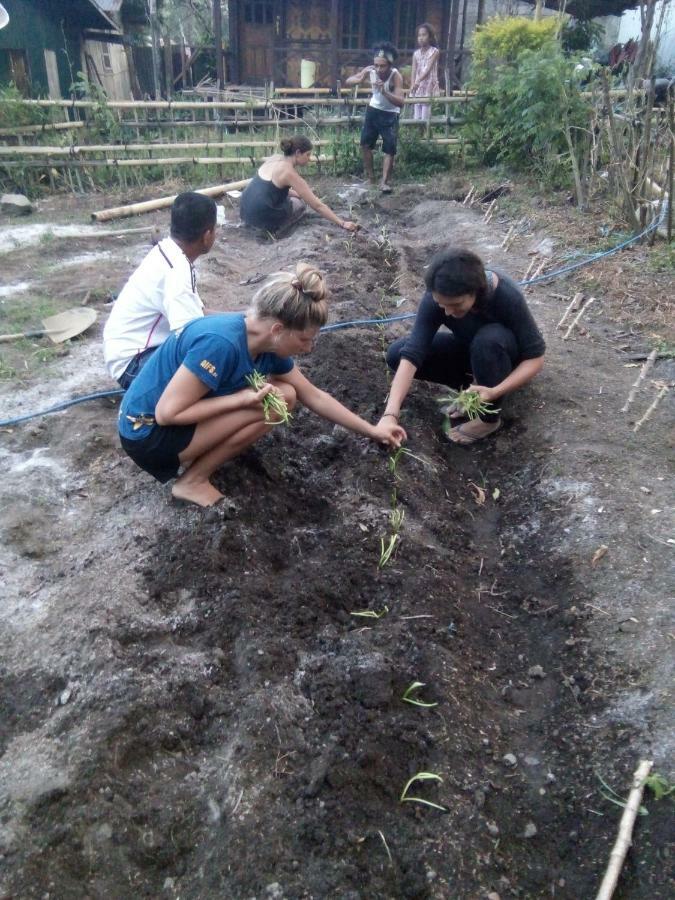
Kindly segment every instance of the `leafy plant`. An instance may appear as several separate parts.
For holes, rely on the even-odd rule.
[[[446,813],[448,809],[440,805],[419,797],[414,797],[408,796],[408,791],[413,784],[417,782],[432,781],[442,783],[443,779],[437,774],[429,772],[421,772],[412,776],[405,785],[401,794],[400,799],[400,803],[409,802],[419,803],[439,810]]]
[[[578,158],[583,156],[589,140],[589,129],[592,101],[582,96],[580,84],[585,72],[576,70],[576,58],[564,54],[558,41],[554,40],[552,28],[547,24],[548,31],[537,31],[534,40],[507,44],[508,49],[490,56],[491,62],[482,68],[476,59],[470,85],[476,92],[476,99],[469,106],[464,132],[467,139],[472,141],[484,163],[506,162],[518,168],[532,170],[549,185],[567,187],[573,174],[577,179]],[[481,48],[479,58],[488,55],[480,43],[481,31],[475,41]],[[545,20],[532,26],[543,25],[552,21]]]
[[[423,464],[423,465],[428,463],[420,457],[414,454],[405,447],[401,446],[393,453],[388,457],[388,467],[390,472],[396,481],[400,480],[397,470],[398,464],[402,456],[408,456]]]
[[[262,401],[265,423],[272,425],[289,424],[292,415],[283,397],[274,391],[271,391],[263,397]],[[246,377],[248,384],[256,391],[260,391],[268,383],[264,376],[255,369],[252,374]]]
[[[675,783],[671,783],[666,777],[657,773],[653,773],[645,779],[645,786],[651,790],[656,800],[661,800],[675,794]]]
[[[393,535],[398,535],[402,527],[405,517],[405,512],[400,506],[395,506],[390,513],[390,526]]]
[[[445,405],[451,405],[458,409],[460,412],[471,420],[474,420],[484,415],[500,411],[494,409],[492,405],[483,400],[478,392],[469,390],[457,391],[451,390],[448,395],[438,399],[438,402]]]
[[[379,570],[383,568],[390,562],[393,553],[397,545],[401,538],[399,533],[395,533],[385,538],[380,538],[381,551],[378,566]]]
[[[437,706],[438,702],[426,702],[418,699],[413,696],[412,695],[426,684],[418,681],[413,681],[408,687],[402,696],[403,701],[416,706],[424,708],[431,708]]]
[[[495,67],[515,63],[524,50],[538,50],[554,41],[559,24],[555,18],[547,18],[536,21],[525,17],[507,16],[496,16],[477,28],[474,36],[472,50],[472,81],[475,83],[482,80],[486,82],[490,80]]]

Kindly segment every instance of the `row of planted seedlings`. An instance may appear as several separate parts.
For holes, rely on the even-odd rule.
[[[377,572],[382,573],[392,565],[403,541],[406,513],[400,499],[399,487],[402,481],[402,465],[406,460],[434,470],[433,463],[405,447],[401,447],[388,454],[387,461],[390,489],[386,531],[377,537]],[[381,256],[384,273],[394,273],[396,253],[389,226],[381,221],[376,212],[374,219],[376,230],[363,229],[363,234],[353,233],[343,242],[348,255],[355,255],[356,241],[364,239],[374,242]],[[466,391],[453,391],[439,399],[446,417],[455,412],[472,419],[488,411],[488,407],[476,392]],[[443,784],[443,778],[435,772],[419,771],[410,777],[403,786],[398,802],[419,804],[444,812],[448,811],[446,807],[418,795],[415,787],[425,783]],[[400,283],[400,275],[395,275],[380,291],[377,315],[383,322],[378,326],[381,354],[387,380],[391,384],[391,374],[386,361],[386,320],[390,314],[387,304],[397,303],[393,293]],[[265,421],[274,426],[291,424],[292,415],[283,398],[271,391],[262,399]],[[440,703],[424,699],[425,682],[413,679],[402,694],[399,700],[423,712],[435,708]],[[391,610],[386,603],[377,609],[352,610],[349,614],[356,619],[374,624],[386,618]],[[260,390],[266,385],[266,378],[255,371],[247,380],[254,390]]]
[[[406,513],[400,501],[399,486],[402,480],[401,469],[403,461],[410,461],[423,466],[433,468],[433,464],[404,446],[388,454],[387,464],[391,487],[388,515],[388,527],[384,535],[379,536],[379,555],[377,566],[379,573],[392,564],[403,542]],[[447,395],[437,398],[447,425],[452,414],[473,420],[491,410],[477,392],[467,390],[448,390]],[[378,326],[381,359],[384,365],[387,382],[391,384],[391,372],[386,361],[387,344],[386,321],[399,304],[396,292],[401,278],[399,274],[380,288],[377,317],[383,321]],[[393,243],[390,226],[375,213],[374,217],[375,229],[371,232],[366,229],[366,237],[374,242],[380,252],[385,278],[394,271],[397,252]],[[400,802],[421,804],[446,813],[448,808],[418,795],[415,787],[425,783],[440,784],[444,781],[438,773],[427,771],[420,771],[411,776],[406,782],[399,797]],[[423,693],[426,683],[415,679],[406,688],[400,699],[422,711],[438,707],[438,702],[424,699]],[[386,617],[390,611],[386,604],[379,609],[354,610],[351,615],[360,619],[370,620],[374,623]],[[354,241],[359,238],[352,235],[344,245],[350,257],[354,252]]]

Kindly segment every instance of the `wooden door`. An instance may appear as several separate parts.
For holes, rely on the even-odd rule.
[[[273,54],[275,30],[275,8],[274,0],[243,0],[241,17],[240,36],[241,81],[250,84],[260,84],[273,79]]]
[[[45,48],[44,53],[48,84],[49,94],[50,99],[61,99],[62,97],[58,71],[56,52]]]
[[[31,92],[31,88],[30,77],[26,53],[23,49],[14,50],[10,48],[9,53],[11,75],[11,79],[15,86],[24,96],[29,97]]]

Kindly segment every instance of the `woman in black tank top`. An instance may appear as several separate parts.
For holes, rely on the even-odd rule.
[[[274,232],[292,223],[301,217],[309,206],[329,221],[348,231],[355,231],[358,227],[356,223],[340,218],[312,192],[306,182],[297,171],[297,167],[307,165],[310,161],[312,145],[308,138],[302,135],[296,135],[281,141],[282,156],[277,155],[264,162],[242,195],[240,207],[241,219],[245,224]]]

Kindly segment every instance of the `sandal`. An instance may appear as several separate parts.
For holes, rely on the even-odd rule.
[[[460,445],[471,445],[497,432],[502,427],[502,419],[492,422],[483,422],[480,420],[474,420],[455,427],[444,427],[443,432],[448,441]],[[479,430],[476,423],[478,423],[483,426]]]

